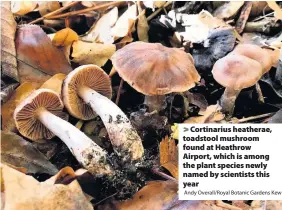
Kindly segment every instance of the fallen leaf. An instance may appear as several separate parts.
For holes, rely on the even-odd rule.
[[[282,8],[280,8],[278,4],[274,1],[267,1],[268,6],[274,11],[274,17],[278,19],[282,20]]]
[[[174,178],[178,179],[178,149],[173,138],[169,138],[167,135],[160,143],[160,165],[165,168],[172,174]]]
[[[63,82],[66,77],[66,75],[64,74],[58,73],[60,74],[57,74],[53,76],[45,82],[43,84],[40,88],[44,88],[52,90],[60,95],[61,95],[61,93]]]
[[[22,16],[28,13],[33,11],[37,6],[37,3],[33,1],[30,1],[24,0],[22,1],[12,1],[11,4],[11,10],[13,14],[20,15]]]
[[[60,47],[69,45],[73,43],[73,42],[78,40],[78,36],[76,32],[69,28],[65,28],[55,33],[54,38],[53,37],[52,42],[55,46]]]
[[[13,114],[16,107],[21,101],[27,97],[30,93],[36,89],[34,85],[31,83],[23,83],[16,89],[14,93],[11,97],[6,103],[2,105],[1,109],[2,117],[2,130],[5,131],[14,131],[16,128],[13,118]]]
[[[12,12],[10,11],[11,7],[11,5],[9,1],[4,1],[2,2],[1,3],[1,66],[2,74],[6,75],[19,82],[19,78],[17,69],[16,50],[14,41],[15,37],[16,30],[17,24],[14,19]]]
[[[262,14],[265,13],[265,14],[271,10],[267,5],[267,2],[263,1],[253,1],[252,3],[252,7],[250,16],[253,17],[257,17]]]
[[[245,1],[229,1],[216,9],[213,14],[215,15],[213,16],[223,19],[227,19],[232,17],[236,15],[241,7],[243,6],[244,2]]]
[[[140,1],[138,2],[137,3],[139,14],[137,26],[137,32],[139,40],[139,41],[148,42],[149,42],[148,31],[149,31],[149,27],[146,16],[145,15],[145,10],[142,11],[141,4],[140,6]]]
[[[133,210],[131,209],[138,210],[225,210],[227,209],[216,206],[214,201],[201,201],[179,200],[177,193],[178,189],[178,185],[176,182],[168,181],[153,181],[148,183],[148,184],[135,194],[131,200],[124,201],[111,203],[102,206],[97,210],[110,210],[114,209],[119,210]]]
[[[120,16],[115,25],[111,30],[111,33],[114,38],[115,36],[115,40],[121,37],[125,37],[128,33],[131,33],[131,30],[130,30],[134,24],[137,17],[137,8],[135,4],[131,6]]]
[[[57,168],[47,160],[47,158],[35,148],[32,144],[25,140],[21,137],[13,133],[3,132],[2,130],[1,135],[1,161],[12,165],[18,167],[22,167],[27,169],[28,173],[45,173],[53,175],[58,172]]]
[[[201,109],[198,114],[203,116],[191,117],[189,118],[182,123],[186,123],[190,124],[195,123],[211,123],[218,122],[224,119],[224,114],[221,114],[219,105],[209,105],[206,110],[202,111]]]
[[[41,16],[43,16],[60,8],[61,7],[59,2],[57,1],[47,1],[49,2],[45,1],[47,2],[38,2],[38,9],[37,9],[39,12]]]
[[[72,69],[70,65],[66,59],[62,51],[61,51],[54,46],[51,41],[45,33],[39,26],[33,25],[24,25],[19,28],[17,32],[16,41],[16,45],[18,61],[18,70],[20,77],[20,82],[31,82],[38,87],[44,83],[48,79],[53,75],[60,73],[68,74]]]
[[[250,15],[252,7],[252,2],[245,2],[241,10],[241,13],[239,17],[236,22],[235,28],[238,33],[241,34],[244,30],[246,23]]]
[[[87,199],[82,191],[80,186],[77,181],[72,179],[75,175],[73,170],[69,167],[63,169],[55,176],[49,179],[44,182],[39,182],[31,176],[26,175],[11,168],[3,164],[1,166],[1,172],[4,184],[5,189],[4,194],[4,199],[5,205],[4,210],[19,210],[17,209],[26,210],[50,210],[48,209],[57,210],[66,210],[64,209],[73,210],[79,209],[88,210],[93,210],[93,206],[91,204]],[[68,182],[64,182],[67,178]]]
[[[111,33],[111,29],[114,25],[116,22],[118,18],[118,8],[116,7],[115,7],[109,11],[109,12],[105,14],[95,23],[94,27],[92,27],[87,34],[87,35],[82,37],[82,40],[96,42],[104,43],[108,44],[112,44],[114,42],[114,38]]]
[[[88,64],[94,64],[99,66],[103,66],[113,54],[116,50],[116,48],[114,44],[106,44],[92,43],[80,41],[75,41],[72,46],[72,48],[73,48],[71,57],[73,58],[72,61],[81,64],[79,65]]]
[[[275,201],[267,200],[266,203],[266,210],[275,210],[282,209],[282,201],[280,200]]]

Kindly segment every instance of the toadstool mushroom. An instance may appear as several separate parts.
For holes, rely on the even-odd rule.
[[[106,152],[95,143],[82,132],[72,125],[64,120],[68,119],[68,115],[62,111],[64,107],[63,103],[56,92],[48,89],[38,89],[32,93],[15,108],[14,115],[15,124],[17,128],[22,135],[30,139],[35,141],[39,139],[50,139],[56,135],[66,144],[72,153],[81,164],[93,174],[98,175],[108,174],[112,173],[110,167],[107,163]]]
[[[145,103],[149,106],[149,110],[152,111],[156,110],[158,111],[162,109],[161,102],[164,101],[165,94],[176,92],[183,92],[195,86],[195,83],[200,80],[200,76],[195,68],[193,59],[191,55],[178,48],[168,48],[158,43],[147,43],[138,41],[130,44],[115,52],[111,59],[115,70],[119,73],[120,77],[124,80],[136,90],[146,95],[145,98]]]
[[[252,44],[238,44],[231,53],[233,54],[237,54],[242,55],[255,60],[259,62],[262,66],[263,70],[263,73],[265,73],[269,71],[271,69],[272,65],[272,58],[270,54],[266,51],[260,47],[256,45]]]
[[[84,120],[93,119],[98,114],[102,120],[106,128],[113,147],[116,153],[125,161],[131,161],[139,159],[143,156],[144,151],[141,139],[127,117],[117,105],[110,100],[112,92],[110,79],[106,73],[99,67],[95,65],[82,65],[71,72],[65,79],[62,92],[63,94],[63,100],[66,107],[70,114],[77,118]]]
[[[221,85],[225,87],[225,91],[221,98],[220,102],[222,107],[222,111],[228,115],[232,115],[236,98],[242,89],[250,87],[256,84],[256,82],[260,79],[263,74],[263,69],[259,62],[256,61],[245,56],[234,54],[230,54],[218,60],[214,65],[212,71],[213,76],[216,81]]]

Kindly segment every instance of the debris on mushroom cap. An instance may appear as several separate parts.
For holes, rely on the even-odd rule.
[[[240,90],[251,86],[255,84],[261,77],[263,73],[263,69],[259,62],[256,61],[245,56],[234,54],[230,54],[218,60],[214,65],[212,71],[213,76],[216,81],[223,86],[237,90]]]
[[[14,118],[16,126],[20,133],[24,136],[34,141],[42,139],[50,139],[55,136],[52,132],[43,125],[37,118],[37,113],[40,109],[44,108],[53,114],[65,120],[68,120],[68,115],[62,111],[64,107],[63,103],[59,97],[59,95],[53,91],[48,89],[38,89],[32,93],[23,101],[18,105],[14,112]]]
[[[252,44],[238,44],[232,52],[233,53],[239,54],[250,58],[255,60],[259,62],[262,66],[264,73],[268,72],[271,69],[272,65],[272,60],[271,55],[264,50],[260,47],[256,45]]]
[[[88,87],[109,98],[109,100],[112,96],[112,92],[111,83],[109,76],[99,67],[95,65],[82,65],[71,72],[67,77],[64,82],[63,89],[63,99],[65,106],[70,113],[72,115],[77,118],[81,119],[86,120],[92,119],[97,116],[89,105],[84,102],[82,98],[79,97],[78,92],[78,88],[84,86]]]
[[[196,82],[200,81],[200,76],[196,69],[191,55],[178,48],[168,48],[158,43],[134,42],[117,51],[111,58],[114,67],[122,78],[136,90],[146,95],[162,95],[174,92],[182,92],[194,87]]]

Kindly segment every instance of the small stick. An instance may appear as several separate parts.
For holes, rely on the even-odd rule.
[[[162,11],[163,9],[164,8],[170,5],[171,4],[173,3],[170,1],[168,2],[164,5],[164,6],[160,8],[150,15],[147,19],[147,21],[150,21],[152,19]]]
[[[115,1],[107,3],[106,3],[102,5],[95,6],[80,10],[68,12],[63,14],[51,16],[46,17],[49,19],[56,19],[70,16],[82,14],[86,13],[90,11],[102,9],[106,8],[110,6],[113,6],[118,5],[124,2],[122,1]]]
[[[152,172],[168,180],[174,181],[176,182],[178,181],[174,178],[160,171],[159,172],[159,168],[158,170],[155,166],[152,170]]]
[[[29,24],[34,24],[41,21],[50,16],[55,15],[56,15],[69,8],[81,2],[79,1],[75,1],[73,2],[72,2],[69,4],[54,11],[47,14],[42,17],[30,22]]]
[[[118,90],[116,101],[115,100],[116,105],[118,105],[121,93],[121,91],[123,84],[124,81],[121,77],[120,84]]]
[[[266,114],[265,114],[254,116],[249,117],[240,119],[239,118],[238,123],[243,123],[249,121],[258,119],[268,117],[276,113],[268,113]]]
[[[256,84],[256,91],[258,95],[258,98],[261,103],[265,103],[265,101],[263,96],[262,91],[258,82]]]

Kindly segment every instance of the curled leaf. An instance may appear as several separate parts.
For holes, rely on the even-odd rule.
[[[33,1],[29,1],[23,0],[25,1],[12,1],[11,4],[11,10],[13,14],[20,15],[24,15],[28,13],[33,11],[37,6],[37,3]]]
[[[19,78],[17,68],[16,51],[14,42],[17,24],[14,19],[12,12],[10,11],[11,7],[10,2],[6,1],[5,2],[1,2],[1,66],[2,74],[6,75],[19,82]]]
[[[80,64],[80,65],[87,64],[94,64],[99,66],[103,66],[113,54],[116,50],[116,48],[114,44],[105,44],[91,43],[80,41],[75,41],[72,46],[73,47],[73,51],[71,57],[73,58],[72,61],[73,61]]]
[[[160,162],[161,166],[165,168],[172,174],[174,178],[178,179],[178,149],[173,138],[168,138],[168,136],[166,136],[160,143]]]
[[[2,130],[5,131],[14,131],[16,127],[13,118],[13,114],[16,107],[21,101],[27,97],[30,93],[36,89],[34,85],[31,83],[23,83],[16,89],[14,93],[11,97],[6,103],[2,105],[1,109],[2,115]]]
[[[109,11],[109,12],[105,14],[95,23],[94,27],[90,30],[86,36],[82,37],[82,40],[86,40],[98,42],[102,43],[111,44],[114,42],[114,38],[111,33],[111,29],[114,25],[116,22],[118,18],[118,8],[116,7],[115,7]]]
[[[21,209],[22,210],[37,210],[35,209],[46,210],[50,209],[57,210],[66,210],[64,209],[73,210],[80,209],[89,210],[93,210],[93,206],[91,204],[87,199],[82,191],[80,186],[76,180],[73,180],[74,172],[71,168],[67,167],[61,170],[56,176],[52,177],[44,182],[39,182],[32,177],[24,174],[14,169],[2,164],[1,169],[2,176],[5,189],[4,194],[5,205],[4,209],[15,210]]]
[[[10,164],[16,167],[22,167],[26,169],[28,173],[45,173],[53,175],[58,172],[57,168],[47,160],[47,158],[35,148],[32,144],[25,140],[21,137],[13,133],[2,132],[1,133],[1,156],[2,162]]]
[[[76,32],[69,28],[65,28],[55,33],[54,38],[53,37],[52,42],[55,46],[60,47],[69,45],[73,43],[73,41],[77,41],[78,40],[78,36]]]
[[[120,16],[115,25],[111,30],[111,32],[112,36],[116,39],[121,37],[125,37],[128,33],[131,33],[130,29],[132,29],[132,24],[133,26],[137,17],[137,8],[135,4],[131,6]]]

